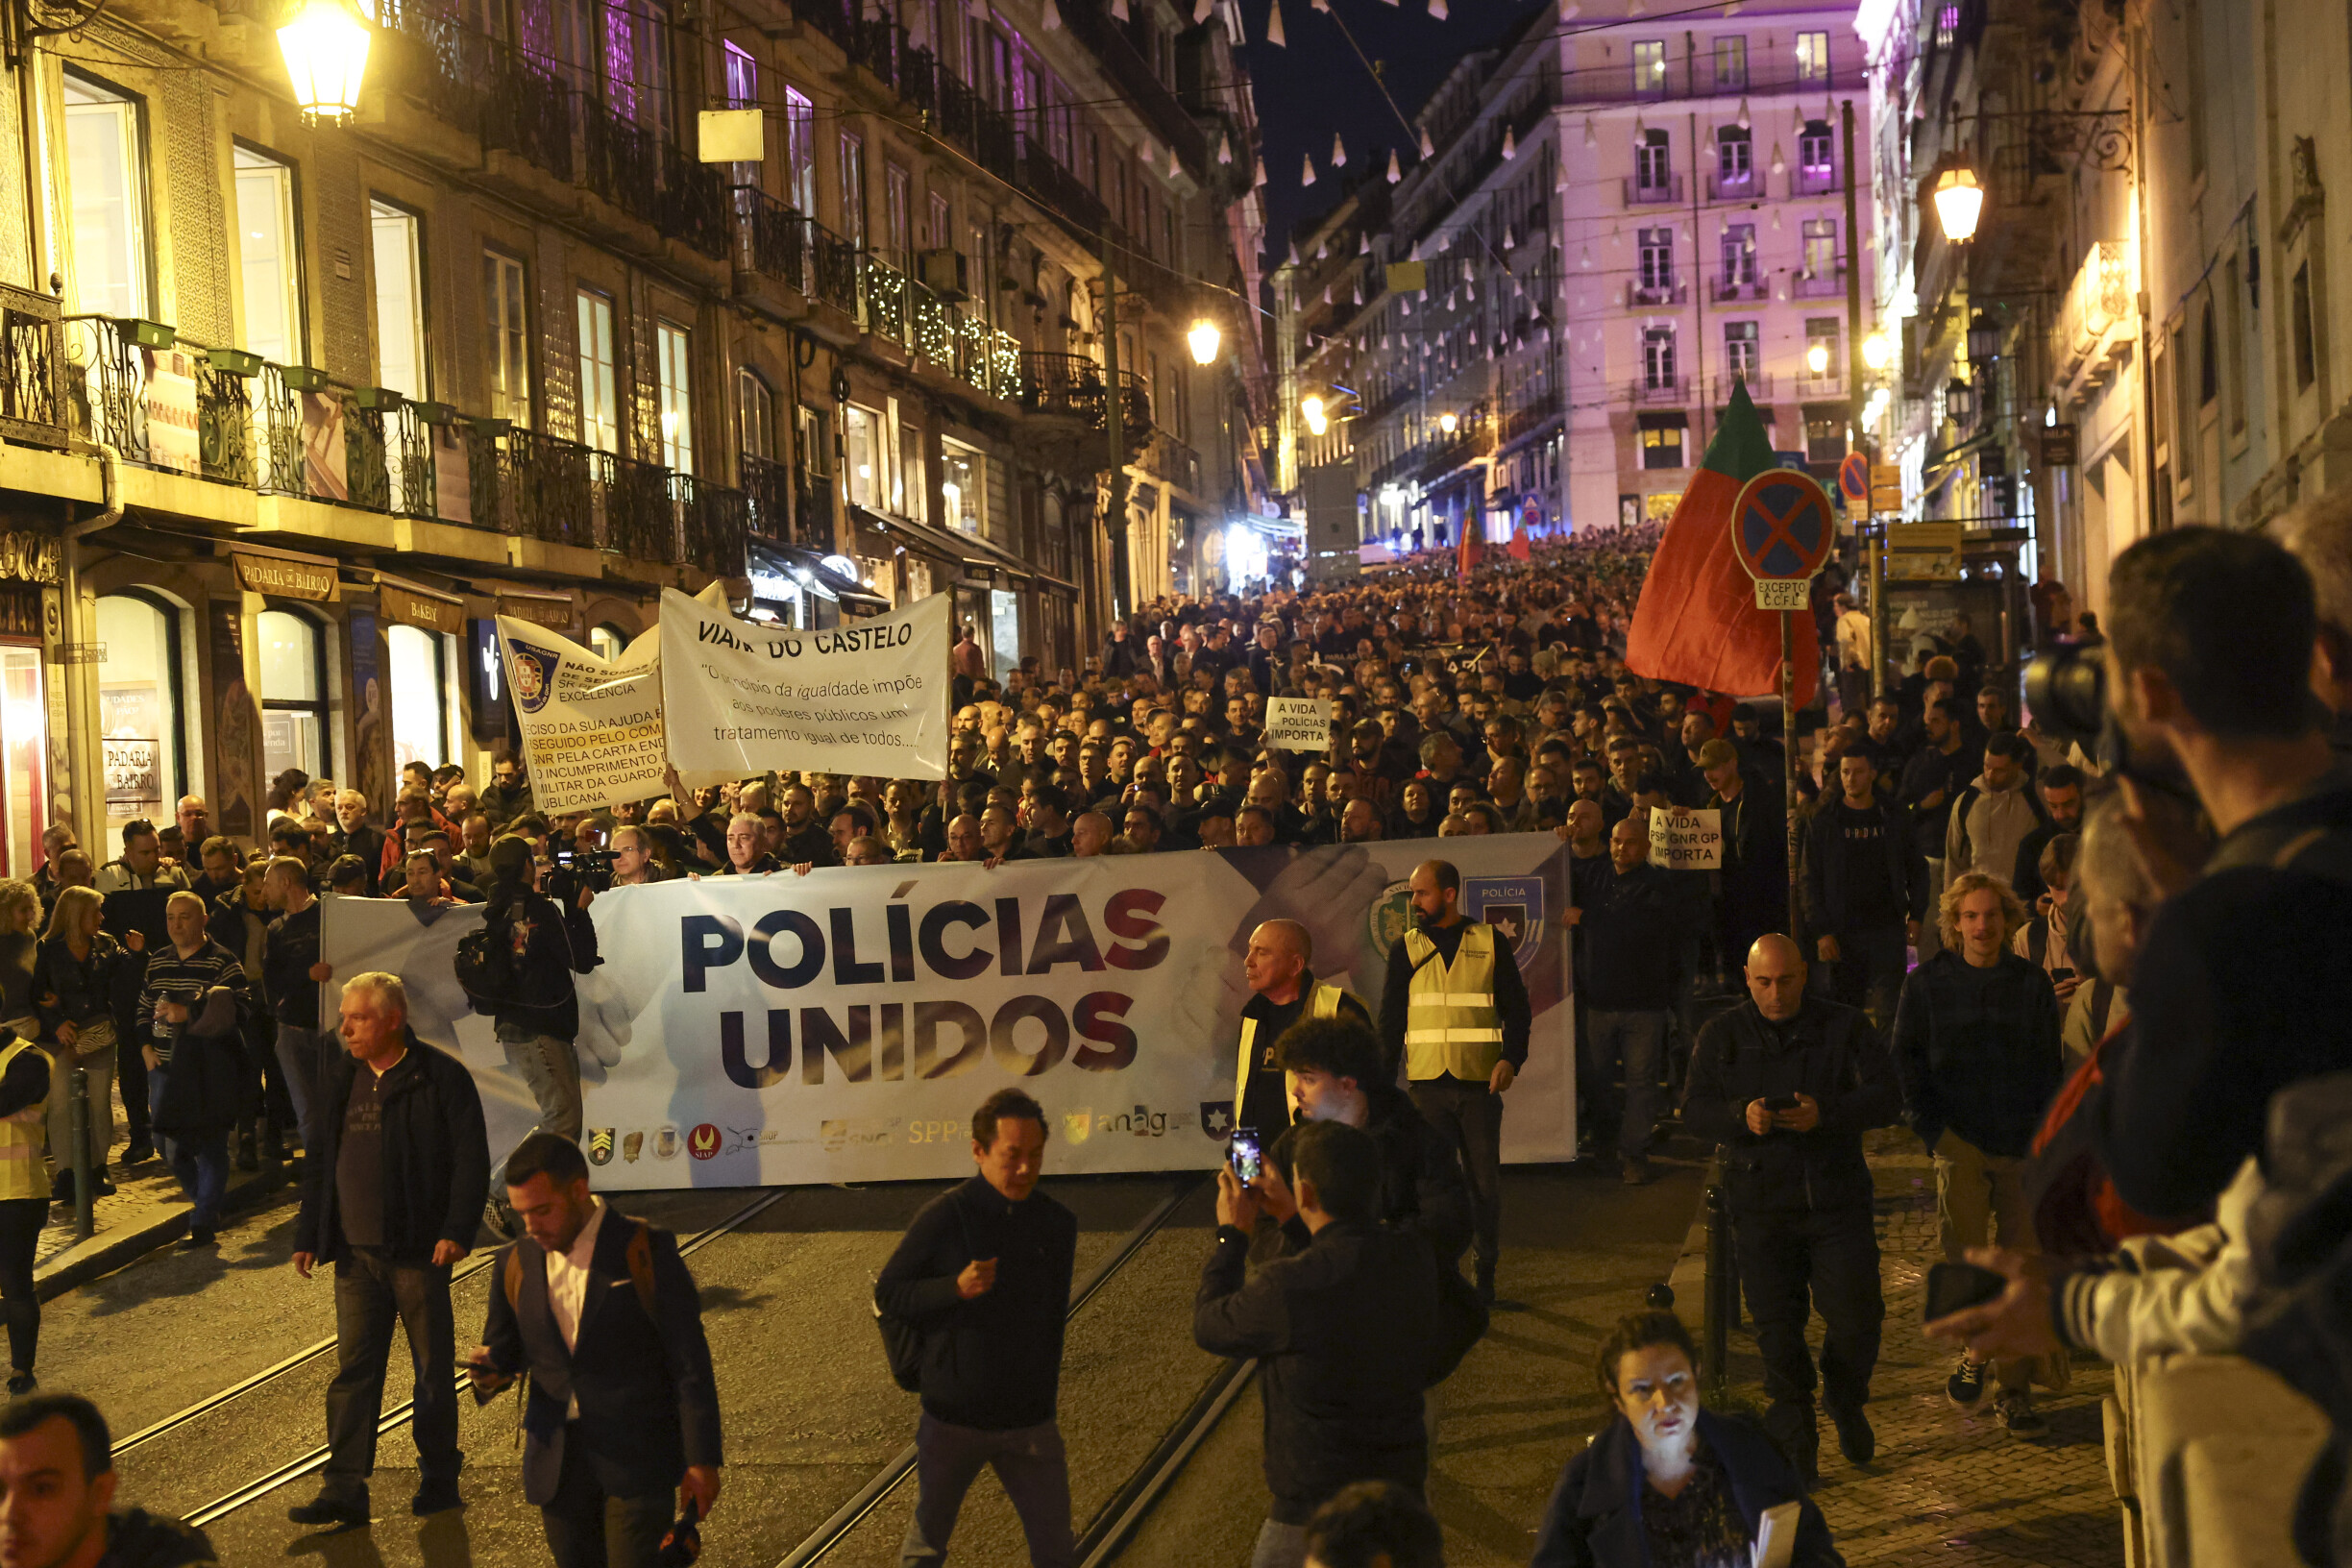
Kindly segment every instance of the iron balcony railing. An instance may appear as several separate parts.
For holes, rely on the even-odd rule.
[[[795,488],[791,469],[785,464],[747,453],[739,459],[739,478],[746,505],[746,526],[748,532],[788,543],[799,543],[792,524],[792,500]]]
[[[1817,273],[1799,273],[1792,281],[1792,297],[1801,299],[1843,298],[1846,292],[1845,269],[1842,265],[1824,269]]]
[[[734,219],[734,266],[741,272],[761,274],[805,294],[810,288],[809,220],[755,187],[731,186],[728,193]]]
[[[1683,201],[1683,182],[1680,174],[1673,174],[1660,181],[1646,181],[1638,176],[1624,177],[1622,184],[1624,204],[1628,206],[1678,205]]]
[[[64,375],[65,360],[61,307],[56,298],[0,283],[0,437],[21,444],[62,449],[68,438]]]
[[[65,342],[61,400],[71,434],[109,444],[128,462],[275,495],[449,523],[548,543],[666,564],[704,566],[737,553],[752,509],[743,493],[499,420],[462,418],[445,405],[413,402],[386,389],[345,386],[309,368],[270,364],[244,351],[205,348],[159,323],[76,315],[59,323]]]
[[[1019,355],[1020,385],[1017,400],[1026,412],[1075,417],[1096,430],[1107,429],[1108,404],[1103,367],[1088,356],[1029,351]],[[1152,412],[1148,393],[1139,375],[1121,369],[1123,432],[1133,442],[1150,431]]]

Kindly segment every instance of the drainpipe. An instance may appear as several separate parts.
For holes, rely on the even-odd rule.
[[[81,540],[120,521],[123,515],[119,454],[110,443],[78,441],[75,448],[99,459],[102,483],[100,510],[61,529],[61,644],[71,652],[64,666],[67,718],[67,747],[72,778],[72,819],[86,847],[96,844],[103,831],[103,795],[99,759],[92,754],[96,701],[88,652],[94,627],[85,623],[82,606],[79,552]]]

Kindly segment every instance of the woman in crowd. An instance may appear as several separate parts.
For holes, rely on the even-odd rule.
[[[1795,1514],[1776,1527],[1796,1531],[1792,1568],[1844,1568],[1822,1514],[1804,1495],[1795,1472],[1771,1440],[1748,1424],[1716,1416],[1701,1409],[1696,1354],[1687,1331],[1671,1311],[1649,1311],[1623,1317],[1600,1353],[1596,1371],[1600,1391],[1614,1409],[1614,1418],[1566,1467],[1550,1501],[1532,1559],[1533,1568],[1749,1568],[1767,1511],[1795,1503]]]
[[[1407,780],[1399,793],[1399,805],[1388,829],[1388,836],[1394,838],[1436,837],[1444,816],[1434,797],[1434,792],[1426,781],[1415,778]]]
[[[48,1096],[48,1148],[56,1154],[59,1167],[50,1191],[56,1201],[71,1201],[74,1192],[69,1081],[76,1066],[87,1072],[89,1163],[96,1196],[114,1190],[103,1172],[113,1139],[112,1104],[117,1041],[112,1000],[126,949],[101,928],[103,898],[88,887],[61,889],[37,954],[33,987],[39,1023],[38,1041],[49,1048],[57,1090]],[[135,945],[142,942],[135,931],[129,940]]]
[[[0,878],[0,1025],[13,1025],[30,1040],[38,1032],[35,1005],[34,975],[38,944],[39,899],[31,882]]]

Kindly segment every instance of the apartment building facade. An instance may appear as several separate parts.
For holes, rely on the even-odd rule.
[[[220,829],[250,839],[264,826],[268,780],[289,766],[386,796],[403,762],[482,764],[509,731],[492,625],[514,614],[611,653],[651,625],[660,588],[725,579],[752,612],[808,625],[946,592],[1002,672],[1025,656],[1074,669],[1116,604],[1168,588],[1189,523],[1238,503],[1252,427],[1226,414],[1237,359],[1194,367],[1183,333],[1203,313],[1235,319],[1256,255],[1252,121],[1228,16],[1198,22],[1159,0],[864,5],[823,0],[666,10],[655,0],[378,0],[367,87],[350,122],[307,125],[293,105],[268,16],[199,0],[129,0],[71,35],[40,39],[4,81],[16,153],[0,181],[0,692],[10,722],[0,763],[0,871],[30,871],[46,823],[69,819],[93,848],[188,792],[207,796]],[[696,155],[703,110],[760,110],[764,157],[707,164]],[[1124,527],[1106,527],[1112,400],[1123,417]]]
[[[1863,266],[1863,300],[1872,299],[1869,248],[1847,232],[1841,101],[1851,100],[1867,122],[1868,86],[1851,7],[1763,3],[1654,22],[1621,0],[1557,25],[1563,194],[1562,373],[1569,393],[1566,513],[1577,527],[1636,524],[1671,516],[1737,381],[1744,384],[1782,452],[1801,452],[1825,478],[1848,449],[1851,407],[1847,268]],[[1854,171],[1867,194],[1867,166]]]

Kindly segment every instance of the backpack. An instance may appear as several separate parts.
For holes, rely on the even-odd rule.
[[[516,974],[511,949],[511,919],[526,910],[522,899],[503,921],[486,916],[481,923],[459,939],[453,961],[453,974],[476,1015],[490,1016],[503,1008],[560,1008],[577,971],[568,927],[569,914],[561,903],[546,899],[557,913],[555,924],[565,943],[567,964],[555,981],[544,988],[548,993],[544,998],[523,992],[522,977]]]
[[[625,1249],[625,1264],[640,1304],[649,1317],[659,1323],[651,1256],[649,1225],[639,1219],[635,1224]],[[502,1289],[510,1310],[518,1308],[523,1279],[521,1250],[518,1243],[507,1247],[502,1279]]]
[[[893,1380],[902,1391],[919,1393],[929,1335],[913,1321],[885,1311],[876,1292],[870,1302]],[[961,1206],[951,1195],[946,1201],[955,1212],[968,1255],[973,1252],[968,1219]]]

